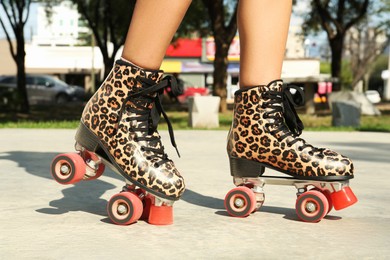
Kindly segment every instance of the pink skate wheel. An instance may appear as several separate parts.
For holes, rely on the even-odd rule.
[[[82,180],[86,171],[86,166],[84,161],[82,157],[77,153],[67,153],[65,154],[61,154],[56,156],[53,160],[51,166],[51,173],[53,177],[58,183],[63,184],[72,184],[78,182]]]
[[[348,186],[349,187],[345,187],[339,191],[331,193],[331,197],[333,202],[333,205],[336,210],[340,210],[350,206],[354,204],[358,201],[356,196],[354,194],[350,187]]]
[[[325,195],[321,192],[317,190],[311,190],[302,194],[297,198],[296,205],[296,211],[297,215],[302,221],[307,222],[319,222],[328,212],[328,201]]]
[[[323,191],[322,191],[326,198],[327,198],[328,204],[328,210],[327,215],[333,208],[333,203],[330,191],[326,190],[325,190]]]
[[[322,190],[318,188],[314,188],[313,190],[315,190],[319,191],[323,193],[327,199],[328,203],[328,210],[327,215],[333,208],[333,204],[331,194],[332,193],[328,190]]]
[[[229,191],[225,197],[224,204],[228,214],[234,217],[246,217],[250,215],[256,208],[256,197],[253,191],[249,188],[245,186],[239,186]]]
[[[166,205],[161,206],[157,206],[153,204],[151,204],[149,208],[149,212],[148,223],[154,225],[168,225],[173,224],[173,207],[171,206],[164,206]]]
[[[137,221],[141,217],[143,209],[143,205],[141,200],[136,194],[129,192],[122,192],[113,196],[109,201],[107,208],[108,215],[112,222],[118,225],[128,225],[133,223]]]

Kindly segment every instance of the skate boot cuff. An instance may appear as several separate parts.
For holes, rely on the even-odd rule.
[[[124,66],[128,66],[137,68],[146,72],[159,73],[164,73],[164,71],[162,70],[158,70],[148,69],[142,68],[142,67],[135,64],[123,58],[116,60],[116,64]]]
[[[283,85],[283,81],[281,79],[277,79],[272,81],[266,85],[247,86],[244,86],[240,88],[240,89],[235,92],[235,95],[239,95],[241,93],[249,90],[255,88],[265,88],[269,89],[273,88],[271,86],[275,84],[278,85]]]

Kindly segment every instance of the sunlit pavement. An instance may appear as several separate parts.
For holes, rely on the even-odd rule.
[[[390,133],[350,132],[308,132],[303,135],[309,142],[321,147],[329,147],[351,157],[355,164],[356,176],[350,184],[360,202],[342,211],[333,211],[319,223],[305,223],[298,220],[295,213],[296,188],[285,186],[265,186],[266,198],[265,203],[259,211],[246,218],[231,218],[225,211],[223,201],[225,195],[233,186],[226,153],[226,131],[175,131],[176,139],[181,155],[179,159],[171,146],[167,131],[161,131],[166,149],[186,180],[187,188],[182,200],[174,204],[174,224],[169,226],[152,226],[143,221],[127,226],[118,226],[111,223],[107,216],[106,209],[107,200],[121,189],[123,182],[120,176],[109,170],[98,180],[63,186],[52,179],[49,169],[52,158],[58,153],[73,151],[75,130],[47,130],[1,129],[0,137],[0,259],[164,259],[335,259],[387,259],[390,255],[390,169]]]

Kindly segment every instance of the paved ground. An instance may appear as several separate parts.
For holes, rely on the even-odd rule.
[[[247,218],[240,219],[227,216],[223,206],[223,199],[227,191],[233,187],[225,151],[226,132],[220,131],[176,131],[176,138],[183,158],[178,159],[173,150],[168,147],[167,132],[162,132],[169,153],[186,179],[188,188],[182,200],[175,204],[175,223],[170,226],[153,226],[141,221],[129,226],[118,226],[111,224],[105,211],[107,200],[123,186],[120,176],[108,171],[99,180],[64,186],[57,184],[50,176],[49,165],[56,153],[73,151],[73,130],[26,130],[2,129],[0,136],[0,259],[162,259],[327,259],[388,259],[390,255],[390,178],[389,166],[390,156],[390,133],[354,133],[309,132],[303,136],[312,143],[333,148],[349,156],[354,160],[357,172],[350,185],[359,199],[358,204],[341,211],[332,211],[321,223],[312,224],[298,221],[295,212],[295,189],[291,187],[266,186],[266,201],[261,210]]]

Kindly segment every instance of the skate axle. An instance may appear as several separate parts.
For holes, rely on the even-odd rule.
[[[244,200],[240,198],[236,198],[234,202],[234,205],[237,207],[243,207],[245,203]]]
[[[117,210],[117,211],[120,215],[124,215],[127,214],[128,210],[127,206],[123,204],[119,204]]]
[[[61,174],[65,174],[64,175],[69,173],[70,169],[69,165],[65,164],[63,164],[62,166],[61,164],[60,170]]]
[[[314,212],[315,212],[316,208],[317,210],[316,204],[315,204],[311,202],[310,202],[306,204],[306,210],[311,213]]]

